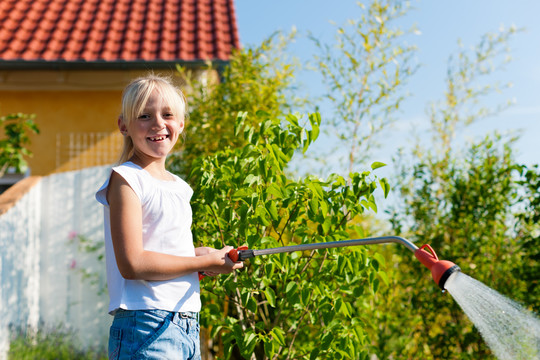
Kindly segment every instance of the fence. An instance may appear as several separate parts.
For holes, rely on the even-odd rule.
[[[122,147],[123,141],[123,137],[118,130],[110,133],[104,132],[77,132],[57,133],[56,138],[56,171],[58,172],[79,170],[102,165],[115,163]]]
[[[108,328],[112,319],[107,313],[108,298],[106,293],[99,294],[99,289],[105,287],[105,269],[95,254],[83,251],[79,248],[77,233],[93,241],[103,241],[103,218],[101,205],[94,199],[94,194],[108,174],[108,165],[74,172],[58,173],[45,177],[35,185],[11,208],[0,217],[0,360],[5,357],[8,349],[10,328],[25,328],[36,329],[41,325],[62,325],[78,334],[82,344],[88,346],[105,346],[108,335]],[[94,273],[94,283],[82,275],[84,271]]]

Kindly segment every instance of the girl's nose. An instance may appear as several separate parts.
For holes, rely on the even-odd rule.
[[[164,127],[165,121],[163,117],[159,114],[157,114],[154,118],[154,125],[155,127],[160,129]]]

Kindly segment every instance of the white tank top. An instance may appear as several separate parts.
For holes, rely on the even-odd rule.
[[[193,191],[187,183],[172,173],[175,181],[165,181],[154,178],[145,170],[131,162],[127,162],[111,169],[124,178],[139,198],[142,206],[143,248],[152,251],[180,256],[196,256],[191,233],[192,215],[190,201]],[[123,278],[118,269],[113,248],[110,229],[110,208],[106,198],[110,176],[96,194],[96,198],[104,207],[104,217],[107,279],[110,302],[109,307],[109,313],[114,314],[117,309],[135,310],[156,309],[178,312],[190,311],[199,312],[201,307],[198,274],[194,273],[170,280],[162,281],[127,280]]]

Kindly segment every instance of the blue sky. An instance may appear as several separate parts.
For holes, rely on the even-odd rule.
[[[475,0],[429,1],[411,1],[413,8],[404,20],[409,25],[415,24],[421,33],[412,40],[418,47],[417,59],[422,66],[408,86],[408,90],[412,95],[399,117],[399,122],[388,138],[387,144],[375,154],[374,160],[389,163],[397,148],[411,143],[412,129],[425,127],[427,123],[425,109],[428,102],[441,99],[444,91],[444,81],[448,56],[456,50],[458,38],[466,46],[474,46],[484,33],[497,31],[501,26],[508,27],[512,25],[525,29],[511,40],[510,44],[513,60],[504,72],[499,73],[500,80],[513,83],[513,87],[503,94],[504,99],[515,99],[515,106],[494,118],[486,119],[460,134],[463,138],[478,137],[493,130],[506,131],[521,131],[521,138],[516,145],[516,160],[529,165],[540,163],[540,64],[540,1],[536,0]],[[303,61],[311,60],[316,49],[304,36],[309,32],[324,42],[333,41],[336,28],[330,21],[340,24],[351,18],[358,18],[359,10],[356,1],[290,0],[255,1],[251,0],[235,0],[237,19],[241,44],[246,45],[256,45],[277,30],[289,32],[294,25],[300,35],[292,48],[292,53]],[[301,79],[310,94],[319,95],[325,90],[315,73]],[[325,109],[321,108],[321,116],[325,119]]]

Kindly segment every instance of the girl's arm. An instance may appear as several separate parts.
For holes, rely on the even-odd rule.
[[[210,247],[197,247],[196,249],[195,247],[195,252],[196,256],[203,256],[208,254],[211,252],[219,251],[215,249]],[[211,277],[219,275],[220,274],[215,272],[209,271],[204,271],[204,275],[206,276],[210,276]]]
[[[140,200],[124,178],[113,171],[111,177],[108,189],[107,198],[110,208],[110,214],[111,234],[117,265],[122,276],[127,279],[155,280],[168,280],[195,272],[201,272],[205,271],[217,273],[228,273],[243,267],[243,263],[235,263],[226,255],[232,247],[228,246],[220,250],[200,252],[201,256],[191,257],[183,257],[144,250],[142,239],[142,210]]]

